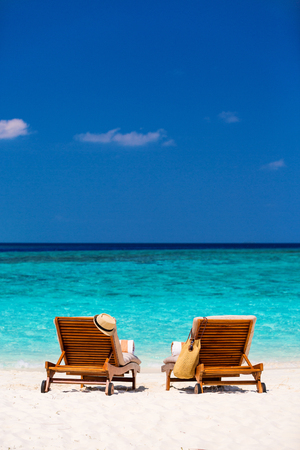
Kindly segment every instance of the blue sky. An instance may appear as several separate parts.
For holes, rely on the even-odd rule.
[[[0,5],[0,242],[254,242],[300,242],[300,4],[297,0],[223,1],[83,1],[4,1]]]

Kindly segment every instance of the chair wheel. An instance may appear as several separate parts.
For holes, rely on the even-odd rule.
[[[46,392],[45,388],[46,390],[46,380],[43,380],[41,384],[41,393],[45,393]]]
[[[107,389],[105,391],[106,395],[110,396],[113,395],[114,391],[114,387],[113,383],[110,382],[108,385]]]
[[[198,383],[197,383],[194,388],[194,393],[196,394],[200,394],[202,393],[200,384]]]
[[[264,394],[265,393],[267,392],[266,384],[265,383],[261,383],[262,389]]]

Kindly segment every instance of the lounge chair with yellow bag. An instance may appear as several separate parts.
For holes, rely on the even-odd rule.
[[[173,355],[165,359],[161,371],[166,373],[166,390],[170,389],[170,382],[196,381],[194,392],[198,394],[203,393],[203,385],[256,385],[259,393],[266,392],[266,385],[261,382],[261,374],[263,370],[263,364],[252,365],[248,358],[256,320],[256,316],[235,316],[222,316],[198,317],[193,320],[193,325],[190,334],[191,338],[185,343],[173,342],[171,347]],[[254,379],[246,380],[236,380],[241,375],[250,375]],[[172,371],[176,377],[171,377]],[[232,381],[227,378],[234,378]]]
[[[61,384],[106,385],[105,391],[106,395],[112,395],[114,391],[113,381],[131,382],[134,390],[136,385],[136,375],[140,370],[140,365],[141,361],[133,354],[134,349],[134,345],[133,341],[119,341],[116,328],[116,319],[106,314],[101,314],[94,317],[56,317],[54,321],[56,328],[59,342],[62,353],[56,364],[46,361],[45,366],[47,374],[47,380],[42,380],[41,391],[43,393],[48,392],[51,384],[57,383]],[[65,373],[72,376],[78,376],[81,378],[54,378],[55,373]],[[125,377],[124,374],[131,372],[132,376]]]

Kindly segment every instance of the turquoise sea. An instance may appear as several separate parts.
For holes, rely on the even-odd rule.
[[[186,340],[194,317],[199,315],[252,314],[258,316],[250,356],[252,362],[300,363],[300,248],[219,248],[215,246],[211,248],[130,248],[97,249],[76,247],[72,251],[50,246],[40,249],[16,246],[8,249],[4,246],[0,252],[0,318],[0,368],[12,368],[43,367],[45,359],[56,363],[60,353],[53,322],[54,316],[91,316],[104,312],[116,316],[119,338],[135,340],[137,354],[146,366],[159,366],[164,358],[170,354],[170,345],[173,340]]]

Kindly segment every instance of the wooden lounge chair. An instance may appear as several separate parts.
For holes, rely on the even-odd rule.
[[[164,360],[165,364],[161,367],[161,371],[166,373],[166,390],[170,390],[170,382],[196,381],[194,392],[197,394],[203,393],[203,385],[256,385],[259,393],[266,392],[266,385],[261,382],[261,374],[263,370],[263,364],[252,365],[248,358],[256,320],[256,316],[212,316],[208,318],[207,325],[201,340],[201,346],[199,364],[196,368],[195,378],[191,379],[187,379],[171,378],[171,374],[178,356],[172,356]],[[202,321],[203,317],[194,318],[191,336],[196,339],[200,337],[196,335],[199,325]],[[255,379],[251,380],[224,380],[224,378],[236,378],[242,375],[250,375]]]
[[[94,324],[92,317],[56,317],[54,321],[56,328],[59,342],[62,353],[56,364],[46,361],[45,366],[47,374],[47,380],[42,380],[41,393],[48,392],[49,388],[52,383],[66,384],[97,385],[106,385],[105,391],[106,395],[112,395],[114,391],[113,381],[132,382],[132,389],[136,388],[136,375],[140,370],[140,366],[141,361],[135,356],[129,353],[122,353],[120,344],[116,330],[113,336],[108,336],[102,333]],[[80,378],[54,378],[55,373],[66,373],[67,375],[80,376]],[[125,377],[124,374],[131,372],[133,376]]]

